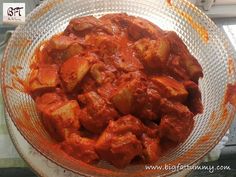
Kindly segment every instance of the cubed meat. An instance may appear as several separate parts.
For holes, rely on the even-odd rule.
[[[80,120],[82,125],[88,130],[95,133],[100,133],[108,124],[109,120],[112,120],[118,117],[118,114],[112,106],[108,104],[108,103],[95,92],[92,91],[78,96],[78,100],[84,105],[87,107],[81,110],[83,111],[80,111]]]
[[[110,121],[109,125],[106,130],[106,131],[111,133],[114,134],[123,134],[129,132],[130,132],[137,136],[141,136],[141,135],[145,130],[145,128],[142,122],[137,118],[131,115],[125,115],[127,116],[120,117],[118,120],[114,121]]]
[[[94,140],[82,137],[74,133],[67,138],[67,139],[61,143],[61,148],[69,155],[73,157],[86,163],[93,163],[99,160],[99,158],[96,152],[95,151],[95,144],[96,142]]]
[[[195,115],[199,113],[202,113],[203,111],[203,107],[201,99],[201,93],[199,89],[197,84],[191,81],[186,81],[182,83],[184,84],[184,85],[189,94],[187,100],[187,105],[191,112]]]
[[[134,45],[134,48],[136,52],[138,57],[143,64],[149,69],[153,69],[151,70],[158,69],[163,69],[167,62],[170,54],[170,44],[166,37],[162,37],[155,40],[151,40],[146,38],[138,40]]]
[[[180,143],[184,141],[188,136],[190,134],[194,124],[194,122],[193,118],[187,118],[187,119],[176,117],[178,116],[170,115],[166,115],[162,117],[160,125],[160,137],[163,138],[167,138],[172,141],[178,143]]]
[[[67,59],[73,57],[73,56],[82,54],[84,52],[85,48],[83,45],[78,42],[71,44],[65,51],[65,57],[64,55],[65,59]]]
[[[113,93],[116,89],[116,87],[112,84],[109,82],[103,85],[97,89],[98,94],[106,100],[109,101],[111,98]]]
[[[70,133],[78,130],[80,126],[78,115],[80,108],[77,102],[78,101],[73,100],[69,101],[62,95],[61,95],[54,93],[46,93],[40,97],[36,98],[36,106],[39,112],[42,116],[42,121],[50,135],[57,139],[59,141],[60,141],[66,138]]]
[[[181,61],[185,68],[188,73],[188,74],[191,79],[192,80],[197,83],[199,78],[204,76],[203,75],[203,74],[201,66],[198,62],[197,59],[190,54],[185,44],[184,43],[175,32],[171,31],[173,32],[168,32],[167,31],[166,36],[170,42],[171,46],[171,52],[173,52],[175,54],[180,56],[182,61]]]
[[[130,132],[127,133],[122,135],[113,135],[104,131],[98,140],[95,147],[97,152],[101,158],[111,163],[115,166],[119,168],[123,168],[129,164],[136,156],[140,156],[142,153],[142,146],[141,142],[137,139],[135,135]]]
[[[168,100],[173,100],[181,102],[184,102],[186,99],[188,95],[188,93],[184,86],[181,82],[179,82],[172,78],[167,76],[156,76],[152,78],[153,83],[157,86],[158,87],[156,87],[158,91],[161,95],[161,96],[170,99]]]
[[[62,140],[66,138],[69,134],[70,133],[78,130],[80,126],[78,114],[80,109],[78,103],[74,100],[72,100],[65,103],[65,104],[59,107],[53,111],[48,115],[43,117],[44,121],[44,123],[48,123],[47,127],[50,127],[48,131],[53,130],[50,132],[52,136],[57,135],[57,140]]]
[[[127,20],[128,28],[128,34],[135,40],[142,39],[140,38],[145,38],[149,37],[150,38],[154,38],[154,39],[163,35],[163,31],[159,28],[150,22],[142,18],[138,17],[135,18],[131,20]]]
[[[117,89],[112,96],[111,100],[113,104],[120,112],[124,114],[128,114],[132,112],[134,109],[134,103],[137,98],[138,98],[138,94],[143,94],[141,93],[136,92],[141,90],[138,90],[143,87],[143,85],[141,81],[137,79],[130,80],[132,81],[122,83]]]
[[[146,119],[149,120],[155,120],[159,119],[159,110],[161,97],[158,91],[154,89],[150,88],[147,88],[144,95],[140,96],[140,93],[136,99],[135,108],[135,115],[137,114],[138,116],[144,120]]]
[[[172,54],[169,59],[168,63],[167,64],[167,71],[170,75],[176,79],[181,81],[186,80],[190,80],[190,78],[187,71],[186,70],[182,62],[182,60],[180,56],[176,55],[174,55]]]
[[[159,135],[159,125],[156,123],[152,121],[148,120],[144,120],[143,123],[144,121],[145,133],[146,135],[151,138],[157,138]]]
[[[51,92],[53,93],[46,93],[36,98],[36,107],[38,110],[38,111],[43,113],[47,115],[48,115],[53,111],[64,104],[68,100],[65,95],[64,95],[61,93]]]
[[[90,70],[90,73],[93,78],[98,84],[103,85],[105,83],[109,82],[109,83],[113,81],[115,78],[115,74],[111,71],[109,69],[103,62],[100,62],[93,64]]]
[[[43,91],[46,91],[51,90],[56,88],[56,87],[59,83],[58,73],[58,69],[57,65],[40,65],[38,69],[32,70],[29,79],[29,90],[30,92],[35,94],[40,93]]]
[[[112,34],[112,26],[109,25],[111,24],[105,24],[101,21],[95,17],[93,16],[84,16],[86,17],[81,17],[72,19],[64,32],[65,35],[70,35],[71,33],[76,35],[78,36],[82,36],[82,37],[91,32],[103,32],[108,34]]]
[[[69,24],[65,30],[64,33],[65,35],[69,35],[74,34],[74,35],[83,36],[90,32],[91,31],[98,25],[99,25],[99,20],[96,18],[92,16],[87,16],[85,17],[75,18],[71,20]]]
[[[102,84],[106,78],[104,71],[105,69],[105,65],[102,63],[96,63],[91,67],[90,72],[90,73],[93,78],[98,84]]]
[[[164,98],[162,98],[160,103],[160,107],[162,114],[167,114],[174,115],[180,118],[184,118],[188,119],[193,118],[194,115],[193,114],[188,108],[188,107],[180,103],[176,102],[172,102]]]
[[[145,134],[143,134],[142,137],[141,142],[142,140],[142,144],[144,148],[143,149],[143,157],[145,162],[148,163],[153,163],[157,161],[160,157],[161,150],[160,143],[160,139],[158,138],[151,138],[149,137]]]
[[[114,63],[116,67],[121,69],[126,72],[131,72],[141,70],[144,68],[142,64],[139,59],[135,56],[135,53],[130,46],[127,45],[122,45],[120,48],[120,49],[117,56],[114,57]],[[120,42],[122,43],[124,44],[124,42]]]
[[[57,50],[63,50],[67,48],[71,45],[76,42],[76,40],[70,37],[62,35],[56,35],[52,37],[49,42],[51,48]]]
[[[79,57],[78,55],[76,55],[71,58],[70,58],[63,63],[60,70],[60,75],[64,85],[67,91],[70,92],[74,90],[75,88],[81,81],[87,73],[89,71],[90,65],[88,60],[85,60],[87,59],[83,57]]]
[[[98,50],[98,52],[97,52],[101,57],[114,55],[118,50],[119,45],[118,41],[111,36],[109,35],[100,35],[90,34],[92,35],[87,35],[85,38],[85,42],[88,46],[89,45],[96,47]]]

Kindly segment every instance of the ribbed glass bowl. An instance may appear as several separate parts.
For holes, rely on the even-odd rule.
[[[229,105],[225,106],[223,103],[227,84],[235,82],[235,62],[228,42],[225,36],[208,17],[198,10],[195,6],[184,0],[178,0],[172,1],[173,7],[163,0],[73,0],[51,0],[45,2],[37,8],[28,16],[25,24],[18,26],[10,40],[6,49],[4,55],[1,65],[1,81],[3,96],[6,108],[11,118],[18,129],[27,141],[36,149],[46,157],[59,165],[82,175],[91,176],[156,176],[158,175],[163,176],[171,174],[176,171],[174,168],[164,169],[165,163],[171,167],[179,164],[190,165],[198,161],[212,149],[221,139],[229,127],[235,114],[235,108]],[[89,165],[69,157],[61,150],[49,136],[43,127],[36,111],[34,102],[30,96],[15,89],[15,87],[22,87],[17,81],[13,89],[10,87],[15,79],[16,74],[12,71],[12,67],[20,66],[24,69],[19,70],[17,78],[25,78],[29,70],[29,65],[35,50],[41,42],[48,39],[53,35],[63,31],[68,24],[69,20],[75,17],[89,15],[93,15],[98,17],[108,13],[116,13],[118,12],[125,12],[131,15],[139,16],[149,20],[166,30],[175,30],[185,43],[192,54],[196,57],[203,68],[204,76],[199,82],[202,95],[202,99],[204,107],[204,113],[195,117],[195,123],[193,131],[187,140],[182,144],[159,160],[155,165],[163,166],[163,169],[155,170],[146,170],[144,165],[131,165],[124,169],[117,169],[105,162],[99,162],[96,166]],[[203,40],[201,29],[205,28],[208,32],[208,41]]]

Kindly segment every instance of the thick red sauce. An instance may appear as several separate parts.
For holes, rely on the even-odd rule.
[[[122,14],[108,14],[98,19],[91,16],[72,19],[63,33],[54,36],[49,40],[42,43],[35,53],[27,79],[23,81],[16,78],[23,87],[23,90],[32,96],[45,128],[63,151],[72,157],[87,163],[93,163],[103,160],[107,161],[119,168],[123,168],[130,164],[137,162],[142,163],[154,163],[164,154],[184,141],[193,129],[194,122],[193,117],[197,114],[202,112],[201,94],[198,87],[198,79],[203,76],[202,68],[195,58],[190,54],[185,45],[175,32],[162,30],[150,22],[141,18]],[[12,68],[12,74],[16,73],[17,68]]]

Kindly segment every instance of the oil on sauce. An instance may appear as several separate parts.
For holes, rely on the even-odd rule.
[[[199,35],[204,42],[207,43],[209,39],[209,35],[207,29],[202,25],[194,21],[194,18],[193,20],[192,16],[181,10],[177,7],[173,5],[174,4],[170,1],[172,0],[166,0],[167,4],[177,13],[186,20]]]

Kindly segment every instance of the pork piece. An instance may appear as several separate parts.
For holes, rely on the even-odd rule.
[[[141,142],[137,139],[135,135],[130,132],[120,135],[114,135],[108,132],[104,131],[97,141],[95,146],[96,150],[101,159],[105,160],[111,163],[115,166],[119,168],[123,168],[129,164],[135,157],[141,155],[142,151],[142,146]]]
[[[106,131],[111,133],[114,134],[123,134],[127,132],[130,132],[137,136],[141,136],[141,134],[145,131],[145,127],[141,121],[135,117],[131,115],[128,115],[124,116],[115,121],[110,121],[109,125],[106,130]]]
[[[161,99],[160,106],[161,111],[163,115],[167,114],[176,116],[180,118],[184,118],[188,119],[193,118],[194,115],[193,114],[188,108],[188,107],[180,103],[176,102],[172,102],[166,99],[166,98],[162,98],[164,99]]]
[[[67,138],[67,139],[61,143],[61,148],[68,154],[73,157],[86,163],[93,163],[99,160],[99,158],[96,152],[95,151],[95,141],[91,139],[83,137],[81,137],[78,135],[74,133]]]
[[[163,33],[163,32],[160,28],[148,21],[144,19],[139,17],[136,17],[131,20],[131,18],[130,17],[127,23],[128,23],[128,34],[135,40],[137,40],[143,38],[147,38],[147,37],[155,39],[155,38],[160,37]]]
[[[110,119],[111,120],[112,120],[118,117],[118,115],[114,108],[110,105],[106,103],[104,99],[97,94],[96,92],[92,91],[78,96],[78,100],[84,105],[86,106],[85,108],[80,111],[79,115],[81,124],[88,130],[94,133],[100,133],[107,125]]]
[[[172,52],[176,55],[180,56],[181,57],[181,61],[183,65],[188,73],[188,74],[191,79],[192,80],[197,83],[199,78],[204,76],[203,75],[203,74],[201,66],[198,62],[197,59],[190,54],[186,46],[176,33],[171,31],[172,32],[167,32],[166,36],[168,39],[171,45],[171,52]]]
[[[145,133],[148,137],[153,138],[154,138],[154,139],[159,137],[159,125],[156,123],[152,121],[146,119],[144,120],[143,121],[145,129]]]
[[[109,14],[105,15],[99,19],[105,20],[109,20],[114,23],[117,24],[118,24],[119,27],[126,28],[131,39],[136,40],[146,37],[153,38],[157,38],[157,37],[162,35],[163,33],[163,31],[158,27],[152,23],[144,19],[139,17],[129,16],[127,14],[123,13],[119,13],[115,14]]]
[[[184,102],[186,99],[188,95],[188,93],[183,84],[168,76],[156,76],[152,77],[152,79],[153,83],[157,86],[156,88],[161,95],[161,96],[169,99],[170,100],[178,101],[180,102]]]
[[[81,81],[90,69],[90,64],[88,60],[84,57],[83,57],[76,55],[71,58],[70,58],[63,63],[60,70],[60,75],[63,82],[63,84],[68,92],[70,92],[74,90],[75,88]]]
[[[60,92],[56,92],[46,93],[36,98],[35,103],[36,101],[36,107],[39,111],[40,112],[44,113],[44,114],[48,115],[53,111],[64,104],[64,103],[68,101],[67,97],[61,92],[59,91]]]
[[[65,51],[64,58],[67,59],[73,57],[73,56],[82,54],[85,50],[85,46],[78,42],[71,44]]]
[[[98,35],[94,34],[90,34],[85,37],[85,43],[86,45],[90,45],[98,49],[98,53],[101,57],[114,55],[118,50],[119,44],[116,38],[113,37],[109,35],[104,34]]]
[[[145,94],[139,94],[137,95],[135,101],[136,99],[135,108],[135,113],[133,114],[137,113],[137,117],[138,116],[144,120],[146,119],[149,120],[157,120],[160,118],[159,116],[160,102],[161,98],[160,94],[156,90],[151,88],[147,88]]]
[[[124,114],[128,114],[134,111],[135,108],[134,107],[135,99],[136,101],[135,96],[137,99],[138,95],[139,95],[145,92],[145,89],[143,83],[138,79],[134,78],[133,80],[126,82],[120,84],[117,89],[113,94],[111,98],[111,101],[115,107],[120,112]]]
[[[181,81],[190,80],[190,78],[187,71],[186,70],[183,64],[182,65],[182,60],[180,56],[171,54],[169,58],[169,60],[167,64],[167,73],[168,73],[174,78],[177,80]]]
[[[108,35],[97,35],[91,34],[93,35],[87,35],[85,39],[85,43],[92,46],[96,48],[97,52],[97,53],[105,64],[113,65],[118,68],[128,72],[133,71],[140,70],[138,69],[143,69],[143,66],[139,60],[134,55],[134,53],[132,49],[128,46],[127,42],[128,42],[126,38],[122,37],[116,37]]]
[[[135,52],[133,51],[132,47],[128,46],[128,44],[123,41],[122,42],[122,38],[120,42],[122,44],[119,49],[120,49],[118,53],[114,58],[114,63],[116,67],[126,72],[131,72],[141,70],[144,68],[142,64],[139,59],[135,56]]]
[[[160,143],[160,139],[158,138],[151,138],[146,135],[146,134],[143,134],[142,137],[142,144],[144,148],[143,149],[143,158],[146,163],[153,163],[157,161],[160,157],[161,150]]]
[[[74,56],[74,55],[78,55],[83,53],[85,51],[86,47],[84,46],[82,41],[74,37],[71,37],[60,34],[61,35],[56,35],[51,38],[48,42],[47,49],[47,51],[49,55],[52,59],[53,63],[60,64],[62,64],[65,60]]]
[[[115,78],[115,74],[110,70],[109,69],[103,62],[100,62],[93,64],[90,70],[90,73],[93,78],[97,83],[101,85],[105,83],[111,83]]]
[[[159,39],[153,40],[145,38],[138,40],[134,45],[134,50],[136,51],[137,55],[140,60],[144,65],[147,68],[153,70],[163,69],[165,66],[168,60],[170,53],[170,44],[167,38],[163,37],[160,37]]]
[[[67,99],[60,96],[55,93],[47,93],[36,99],[36,106],[40,113],[42,114],[43,122],[48,132],[59,141],[63,140],[72,132],[74,132],[78,130],[80,126],[78,115],[80,108],[77,102],[78,101],[72,100],[68,101]]]
[[[195,115],[199,113],[202,113],[203,111],[203,107],[201,99],[201,93],[199,89],[197,84],[191,81],[187,81],[183,82],[184,85],[189,94],[186,103],[187,101],[187,105],[191,112]]]
[[[97,89],[98,94],[102,96],[101,97],[105,99],[106,101],[110,101],[113,93],[114,93],[115,90],[116,92],[116,87],[112,84],[109,82],[107,83],[106,83]]]
[[[109,25],[111,24],[105,24],[100,21],[100,20],[93,16],[84,16],[86,17],[81,17],[72,19],[67,27],[64,32],[65,35],[70,35],[71,33],[76,35],[82,37],[91,32],[102,32],[110,34],[112,34],[112,26]]]
[[[181,118],[174,115],[166,115],[162,117],[159,129],[160,135],[160,137],[165,139],[166,138],[174,142],[179,143],[183,142],[188,136],[190,134],[194,124],[194,122],[193,118],[189,117]]]
[[[122,168],[129,164],[134,157],[141,155],[142,151],[142,146],[141,142],[136,137],[140,137],[145,130],[145,128],[141,121],[135,117],[131,115],[125,115],[127,116],[120,117],[118,120],[114,121],[110,121],[109,124],[103,133],[102,133],[97,141],[95,148],[101,158],[111,163],[117,167]]]
[[[76,40],[68,36],[62,35],[56,35],[54,36],[50,39],[49,44],[52,50],[53,49],[58,50],[62,50],[66,49],[71,45],[76,42]]]
[[[29,91],[34,94],[39,94],[45,91],[52,90],[56,88],[56,87],[59,83],[58,73],[58,69],[57,65],[40,65],[37,69],[33,69],[30,74],[29,79],[28,85],[29,87]]]

